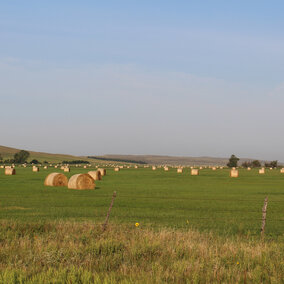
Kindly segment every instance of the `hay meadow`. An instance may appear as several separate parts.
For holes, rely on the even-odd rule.
[[[190,176],[190,168],[184,168],[182,173],[178,174],[176,169],[170,167],[168,172],[159,167],[154,171],[150,168],[124,168],[117,172],[112,168],[107,168],[107,173],[101,181],[96,181],[96,190],[71,190],[66,187],[44,187],[44,179],[51,172],[64,172],[59,169],[49,168],[45,170],[41,167],[39,172],[33,172],[31,167],[23,168],[16,167],[16,176],[5,176],[2,168],[0,176],[0,233],[1,283],[281,283],[284,278],[284,176],[279,169],[267,170],[264,175],[259,175],[257,168],[252,170],[240,169],[238,178],[230,178],[228,169],[201,169],[199,176]],[[260,237],[260,231],[263,201],[268,196],[267,220],[264,239]],[[102,227],[114,190],[117,194],[111,213],[107,230],[103,231]],[[71,172],[64,173],[68,178],[77,173],[87,173],[90,169],[71,167]]]

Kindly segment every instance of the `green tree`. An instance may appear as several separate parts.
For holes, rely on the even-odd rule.
[[[15,163],[25,163],[30,155],[30,153],[28,151],[22,150],[18,152],[14,155],[14,159]]]
[[[36,159],[32,159],[34,160],[30,161],[30,164],[40,164],[40,162]]]
[[[252,162],[252,167],[256,168],[261,167],[261,164],[259,160],[255,160],[253,161]]]
[[[248,161],[246,161],[242,163],[242,167],[247,168],[252,166],[252,163]]]
[[[274,161],[269,162],[271,163],[265,163],[265,167],[268,167],[277,168],[278,164],[278,161],[276,160]]]
[[[228,163],[227,164],[228,167],[237,167],[238,165],[239,157],[238,159],[235,155],[231,155],[231,156]]]

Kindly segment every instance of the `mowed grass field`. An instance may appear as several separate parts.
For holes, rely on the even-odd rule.
[[[192,229],[202,231],[210,231],[222,235],[260,235],[263,201],[268,195],[268,205],[266,231],[266,236],[272,238],[284,238],[284,175],[278,170],[266,170],[265,175],[259,175],[257,168],[250,171],[240,169],[239,178],[230,178],[228,169],[218,170],[202,169],[199,176],[191,176],[189,167],[181,174],[177,174],[176,169],[170,168],[168,172],[161,168],[154,171],[150,168],[122,169],[118,172],[114,172],[113,168],[107,168],[107,175],[100,181],[96,181],[96,190],[70,190],[64,187],[45,187],[43,183],[46,176],[52,172],[64,172],[59,169],[50,168],[45,171],[42,167],[39,172],[32,172],[31,168],[16,168],[16,176],[5,176],[2,168],[0,174],[0,219],[5,220],[10,220],[22,222],[44,222],[61,220],[72,221],[92,221],[95,225],[104,221],[114,191],[118,192],[110,218],[110,223],[132,226],[138,221],[140,228],[165,228]],[[65,173],[68,177],[77,173],[85,173],[91,169],[71,167],[71,173]]]

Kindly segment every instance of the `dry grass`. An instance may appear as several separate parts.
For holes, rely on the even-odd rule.
[[[0,232],[0,283],[7,283],[167,283],[280,283],[284,278],[284,244],[276,241],[263,241],[249,237],[233,238],[218,237],[212,234],[204,234],[194,231],[181,231],[165,229],[156,231],[139,227],[119,226],[112,225],[103,233],[101,226],[90,223],[63,223],[29,224],[2,222]]]

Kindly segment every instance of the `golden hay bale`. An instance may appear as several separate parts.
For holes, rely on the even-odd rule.
[[[101,176],[105,176],[106,174],[106,169],[102,168],[98,168],[98,170],[101,174]]]
[[[117,167],[113,170],[117,172],[121,170],[119,169],[121,168]]]
[[[61,166],[60,169],[63,170],[65,169],[65,166]]]
[[[212,167],[212,170],[215,171],[216,169],[216,167]]]
[[[197,169],[191,169],[191,175],[199,175],[199,170]]]
[[[88,167],[86,165],[82,168],[86,169]]]
[[[70,168],[69,167],[65,167],[64,170],[64,172],[70,172]]]
[[[39,167],[33,166],[32,171],[35,172],[39,172]]]
[[[265,169],[263,168],[261,169],[259,169],[259,174],[265,174]]]
[[[54,165],[54,168],[58,168],[57,164],[55,167]]]
[[[198,168],[201,170],[204,168],[202,167]]]
[[[284,173],[284,168],[281,168],[280,171],[280,173]]]
[[[64,174],[58,173],[52,173],[48,175],[45,180],[44,183],[45,186],[67,186],[68,184],[68,179]]]
[[[136,169],[139,167],[136,165],[133,167]]]
[[[164,168],[165,171],[169,171],[169,169],[166,165]]]
[[[44,166],[44,169],[48,169],[48,166]]]
[[[249,167],[246,169],[249,171],[252,169]]]
[[[16,174],[16,170],[13,168],[5,168],[5,175],[15,175]]]
[[[232,169],[230,172],[230,177],[238,177],[239,175],[239,171],[235,169]]]
[[[101,180],[102,178],[101,172],[99,171],[89,171],[88,174],[95,180]]]
[[[74,175],[69,179],[68,186],[69,189],[76,189],[80,190],[89,189],[94,189],[95,187],[94,179],[88,174],[78,174]]]
[[[152,170],[156,170],[158,168],[156,166],[152,166]]]
[[[183,169],[182,168],[178,168],[177,171],[177,173],[183,173]]]

